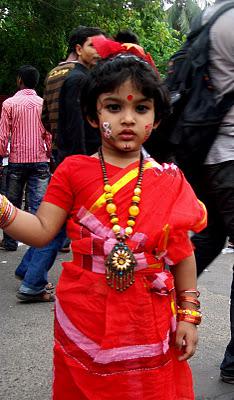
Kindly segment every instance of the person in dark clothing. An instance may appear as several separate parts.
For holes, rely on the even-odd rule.
[[[201,232],[193,235],[191,239],[195,247],[195,253],[198,275],[220,254],[226,241],[227,237],[234,238],[234,105],[223,119],[219,132],[209,151],[202,170],[197,187],[197,194],[201,201],[205,203],[208,213],[208,226]],[[221,100],[225,94],[230,92],[234,93],[234,60],[233,56],[234,50],[234,32],[233,28],[234,8],[231,8],[220,16],[212,26],[210,30],[210,47],[209,51],[210,65],[210,72],[213,84],[217,94],[217,101]],[[230,315],[231,325],[231,339],[226,349],[223,360],[220,367],[221,371],[220,377],[225,382],[234,384],[234,271],[231,289]],[[214,14],[220,8],[226,3],[228,4],[229,0],[217,0],[214,5],[206,9],[202,21],[204,25]]]
[[[83,118],[79,99],[81,91],[87,79],[87,75],[89,71],[96,63],[100,57],[97,52],[92,43],[92,37],[94,36],[105,35],[99,28],[87,27],[79,27],[74,32],[71,40],[70,41],[70,51],[77,53],[77,63],[72,71],[66,77],[62,86],[59,99],[59,113],[57,139],[58,157],[59,162],[69,155],[80,154],[92,154],[96,151],[100,144],[100,138],[97,130],[91,127]]]

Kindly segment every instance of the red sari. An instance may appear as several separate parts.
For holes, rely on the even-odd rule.
[[[68,211],[67,232],[72,241],[73,261],[63,263],[63,269],[56,292],[53,400],[60,400],[184,400],[194,400],[191,372],[187,362],[178,362],[172,342],[176,326],[173,279],[165,264],[175,264],[192,254],[193,249],[187,234],[189,230],[198,231],[204,228],[206,221],[204,206],[198,201],[182,173],[173,165],[160,165],[151,159],[146,159],[142,185],[140,213],[136,220],[133,236],[127,242],[137,261],[135,269],[135,283],[124,292],[118,292],[106,284],[104,261],[116,242],[105,206],[103,191],[103,178],[99,160],[88,156],[73,156],[66,159],[57,169],[52,179],[44,199]],[[138,174],[138,163],[136,162],[123,169],[106,164],[109,180],[115,194],[114,198],[121,226],[125,228],[128,215],[128,210]]]

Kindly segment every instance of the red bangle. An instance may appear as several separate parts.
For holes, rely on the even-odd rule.
[[[200,308],[200,301],[198,299],[191,296],[180,296],[178,299],[179,303],[184,302],[192,303],[193,304],[197,306],[197,308]]]

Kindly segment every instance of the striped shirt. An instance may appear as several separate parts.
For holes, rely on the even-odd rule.
[[[0,124],[0,156],[6,156],[8,143],[10,140],[10,147],[9,162],[16,163],[24,163],[47,162],[49,161],[49,155],[51,148],[51,137],[50,133],[46,131],[41,121],[41,115],[43,99],[37,95],[36,91],[31,89],[24,89],[18,91],[13,97],[9,98],[3,102]]]

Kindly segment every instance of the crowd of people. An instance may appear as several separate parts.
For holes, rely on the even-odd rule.
[[[0,123],[0,156],[9,162],[3,164],[0,197],[0,226],[3,230],[2,251],[17,251],[18,240],[30,246],[15,271],[15,277],[21,281],[16,297],[23,302],[55,302],[55,331],[53,400],[93,399],[108,400],[131,399],[134,392],[139,399],[176,400],[194,400],[192,375],[187,361],[195,352],[198,338],[197,329],[202,317],[197,286],[197,276],[219,255],[229,238],[225,252],[234,251],[234,198],[234,106],[227,114],[205,161],[200,187],[201,198],[198,199],[182,172],[175,164],[167,163],[160,164],[143,147],[150,135],[157,134],[157,126],[169,115],[171,107],[168,89],[160,77],[153,58],[140,46],[138,37],[129,30],[118,32],[111,40],[100,28],[80,26],[69,35],[67,58],[50,71],[46,77],[43,99],[36,94],[39,72],[33,65],[22,65],[17,72],[17,93],[3,102]],[[230,89],[234,92],[234,35],[232,25],[234,12],[234,7],[223,14],[211,28],[210,69],[218,100]],[[227,347],[221,367],[221,377],[224,382],[234,383],[234,278],[231,293],[231,340]],[[55,285],[47,279],[59,250],[72,252],[72,261],[63,263],[63,269],[54,295]],[[221,4],[231,0],[220,0],[203,13],[204,24]]]

